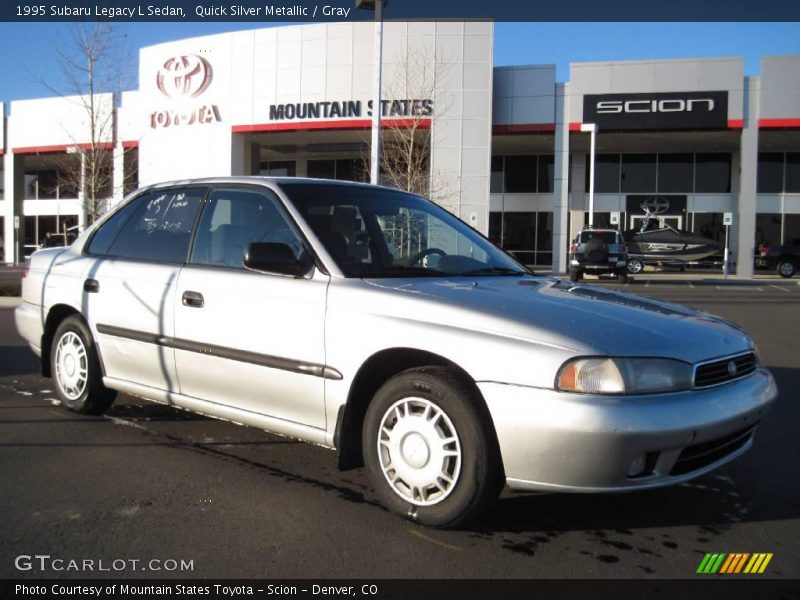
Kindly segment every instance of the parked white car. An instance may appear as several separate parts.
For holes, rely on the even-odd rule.
[[[496,498],[504,483],[514,489],[574,492],[618,492],[669,485],[702,475],[745,452],[777,391],[750,338],[734,324],[686,307],[531,274],[508,255],[440,207],[417,196],[374,186],[308,179],[226,178],[167,183],[141,189],[66,248],[41,249],[31,257],[16,318],[18,330],[42,358],[43,374],[53,377],[63,405],[86,414],[107,410],[118,391],[336,448],[342,469],[365,464],[377,493],[393,511],[430,526],[455,527],[476,516]]]

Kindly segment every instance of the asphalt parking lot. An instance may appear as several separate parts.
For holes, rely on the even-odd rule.
[[[338,472],[334,452],[121,395],[105,417],[77,416],[56,405],[52,382],[37,375],[37,360],[14,331],[11,308],[0,308],[0,516],[0,577],[87,576],[66,572],[17,571],[13,559],[21,554],[47,554],[67,558],[192,560],[192,571],[96,573],[101,576],[380,578],[693,577],[705,552],[767,552],[775,554],[764,577],[800,578],[800,479],[797,465],[800,430],[800,345],[800,285],[770,281],[741,284],[640,281],[625,286],[609,282],[601,285],[688,304],[738,322],[755,338],[765,364],[772,370],[781,391],[776,407],[761,427],[752,451],[713,474],[672,488],[626,495],[504,494],[491,513],[464,531],[431,531],[400,520],[375,504],[363,470]]]

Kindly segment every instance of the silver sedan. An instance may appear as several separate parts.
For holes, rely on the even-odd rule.
[[[751,340],[737,325],[686,307],[531,274],[515,260],[440,207],[415,195],[367,185],[303,179],[229,178],[173,182],[140,189],[68,247],[35,252],[23,282],[23,302],[16,312],[17,328],[42,358],[43,374],[53,376],[63,405],[84,414],[107,410],[117,390],[337,449],[340,468],[366,467],[381,501],[400,515],[430,526],[458,527],[488,507],[505,484],[513,489],[573,492],[617,492],[665,486],[702,475],[745,452],[778,390]]]

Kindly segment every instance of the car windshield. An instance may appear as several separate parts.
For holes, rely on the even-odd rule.
[[[527,270],[468,226],[437,205],[417,196],[389,189],[331,183],[298,183],[281,183],[282,188],[346,276],[362,278],[375,277],[460,276],[520,276],[528,274]]]

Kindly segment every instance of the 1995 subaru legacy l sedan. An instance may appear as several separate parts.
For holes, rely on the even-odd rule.
[[[705,473],[745,452],[777,389],[749,337],[734,324],[687,307],[529,274],[520,264],[442,208],[418,196],[369,185],[294,178],[224,178],[165,183],[140,190],[80,236],[69,248],[44,249],[33,254],[23,284],[23,302],[16,311],[16,326],[42,360],[43,374],[53,377],[63,405],[80,413],[102,413],[118,391],[335,448],[342,469],[365,464],[376,492],[391,510],[429,526],[454,527],[478,515],[507,484],[511,489],[569,492],[620,492],[674,484]]]

